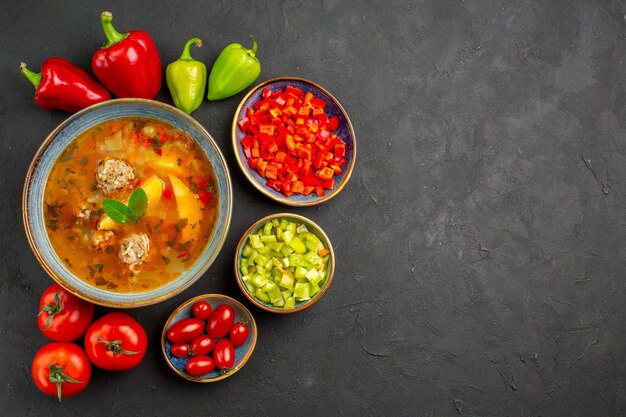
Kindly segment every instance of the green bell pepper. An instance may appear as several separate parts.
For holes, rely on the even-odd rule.
[[[167,84],[174,101],[175,106],[189,115],[198,108],[202,102],[207,81],[207,70],[205,64],[192,58],[190,54],[190,48],[192,44],[198,47],[202,47],[202,41],[198,38],[191,38],[185,45],[182,53],[179,59],[169,64],[166,69],[166,78]]]
[[[234,43],[225,47],[219,55],[212,68],[209,77],[209,85],[207,98],[210,100],[218,100],[230,97],[242,91],[257,79],[261,71],[261,66],[259,61],[255,56],[258,46],[255,38],[251,36],[253,43],[252,49],[245,49],[242,45]]]

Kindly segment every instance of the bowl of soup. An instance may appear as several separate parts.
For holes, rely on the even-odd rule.
[[[167,104],[144,99],[118,99],[95,105],[72,115],[47,137],[37,152],[27,173],[23,195],[23,217],[28,240],[40,264],[53,279],[69,291],[84,299],[102,305],[124,308],[153,304],[174,296],[190,286],[204,274],[221,250],[229,228],[232,209],[232,190],[229,172],[221,151],[207,130],[193,118]]]

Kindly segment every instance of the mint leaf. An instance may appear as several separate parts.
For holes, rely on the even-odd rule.
[[[133,213],[126,205],[114,199],[107,199],[109,198],[103,200],[102,204],[105,212],[111,219],[120,224],[136,223]]]
[[[148,201],[147,196],[145,192],[142,188],[136,188],[131,195],[128,203],[128,207],[131,211],[136,219],[135,223],[144,215],[147,209],[148,205]]]

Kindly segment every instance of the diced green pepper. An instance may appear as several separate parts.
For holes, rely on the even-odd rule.
[[[251,254],[253,249],[251,245],[247,244],[246,244],[243,249],[242,252],[242,256],[245,258],[249,257]]]
[[[263,228],[263,235],[267,236],[270,235],[273,227],[273,224],[270,222],[266,222]]]
[[[310,283],[313,284],[318,284],[321,280],[322,279],[319,274],[317,270],[313,268],[308,271],[305,276]]]
[[[295,272],[295,277],[298,278],[303,278],[305,277],[307,272],[308,272],[307,269],[301,266],[297,266]]]
[[[267,283],[262,289],[262,292],[266,293],[269,297],[272,304],[276,303],[279,300],[283,301],[283,299],[281,291],[277,285],[271,282]]]
[[[279,251],[285,256],[287,256],[293,253],[294,251],[289,246],[285,246]]]
[[[294,277],[293,275],[290,271],[286,270],[282,275],[281,280],[279,285],[284,288],[291,289],[293,288],[294,282]]]
[[[288,222],[286,228],[285,226],[285,231],[289,231],[292,235],[296,235],[296,230],[297,226],[296,223],[290,222]]]
[[[319,244],[323,246],[320,240],[312,233],[308,233],[305,240],[305,245],[309,251],[313,251],[317,252],[320,248],[319,249]]]
[[[304,256],[304,259],[309,263],[316,266],[324,264],[322,258],[318,256],[315,252],[311,251]]]
[[[270,259],[264,255],[261,255],[261,254],[256,257],[255,261],[254,261],[256,265],[264,265]]]
[[[308,232],[308,229],[305,224],[302,224],[297,227],[296,231],[298,234]]]
[[[294,295],[297,301],[305,301],[309,299],[310,299],[310,284],[308,283],[296,283],[294,289]]]
[[[253,248],[249,256],[248,257],[248,264],[250,265],[255,260],[259,253],[254,249]]]
[[[261,242],[266,243],[264,244],[271,243],[277,243],[277,237],[274,235],[262,235],[260,238]]]
[[[266,293],[276,286],[277,285],[270,281],[268,281],[261,289],[261,291]]]
[[[292,248],[296,253],[302,254],[306,253],[306,248],[302,241],[301,241],[299,237],[295,236],[289,241],[291,242],[287,242],[288,246]]]
[[[282,239],[288,246],[290,242],[294,237],[294,234],[289,231],[285,230],[282,234]]]
[[[320,287],[316,284],[311,283],[310,294],[311,297],[315,296],[315,295],[321,291]]]
[[[290,297],[285,300],[284,308],[293,308],[295,305],[295,299],[294,297]]]
[[[260,290],[262,289],[257,289],[257,291],[255,293],[255,297],[264,302],[269,303],[270,301],[270,297],[265,293]]]
[[[250,245],[255,249],[258,249],[263,247],[264,246],[262,242],[261,241],[260,236],[256,234],[253,234],[249,236]]]
[[[271,247],[269,246],[265,246],[264,244],[264,246],[258,249],[258,251],[260,254],[267,255],[271,251]]]
[[[262,287],[269,282],[269,280],[265,275],[257,274],[252,278],[252,283],[257,287]]]

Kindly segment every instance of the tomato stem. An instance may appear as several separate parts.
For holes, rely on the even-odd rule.
[[[98,337],[99,343],[104,343],[108,350],[112,352],[115,355],[123,354],[126,355],[132,355],[140,353],[141,352],[130,351],[122,349],[121,345],[123,341],[119,340],[115,340],[110,342],[105,340],[100,337]]]
[[[54,298],[53,303],[46,304],[39,312],[38,317],[44,313],[48,313],[49,315],[47,319],[46,324],[43,330],[47,330],[52,322],[53,317],[57,314],[61,313],[63,310],[63,304],[61,303],[59,295],[61,290],[59,289],[56,293]]]
[[[57,385],[57,397],[60,403],[62,400],[62,383],[67,382],[76,384],[78,383],[82,383],[82,381],[79,381],[65,374],[62,366],[57,366],[55,362],[52,362],[49,367],[50,373],[49,377],[49,381]]]

